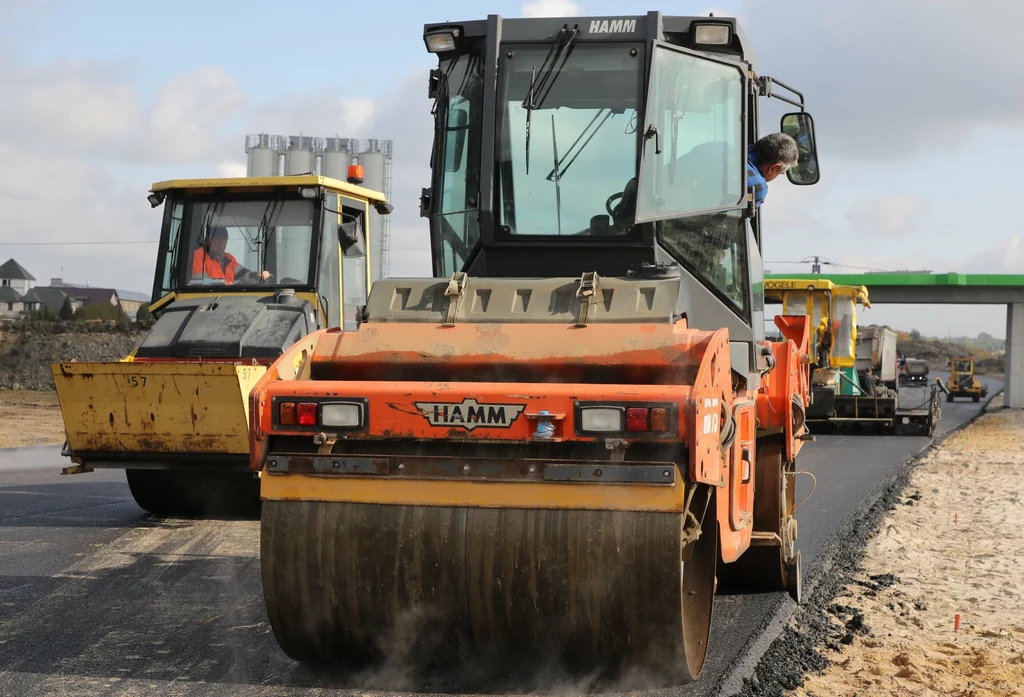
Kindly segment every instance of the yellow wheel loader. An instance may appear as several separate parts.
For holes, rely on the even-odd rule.
[[[171,515],[248,516],[259,512],[259,481],[248,466],[248,393],[282,351],[307,335],[327,327],[354,328],[372,280],[367,236],[371,206],[380,213],[391,212],[383,194],[343,181],[315,176],[180,180],[156,183],[148,196],[152,207],[164,206],[151,306],[156,322],[134,352],[119,361],[55,363],[51,367],[66,429],[65,455],[76,463],[64,473],[86,472],[98,468],[124,468],[134,499],[148,512]]]
[[[974,376],[974,357],[959,357],[951,359],[951,374],[946,384],[948,391],[946,396],[947,402],[953,402],[956,397],[970,397],[974,403],[987,396],[988,387]]]

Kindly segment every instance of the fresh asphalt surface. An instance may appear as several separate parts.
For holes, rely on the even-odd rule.
[[[399,670],[356,676],[313,672],[282,655],[271,633],[263,605],[258,557],[259,525],[256,521],[237,522],[157,519],[147,515],[133,502],[121,470],[62,477],[59,447],[0,450],[0,695],[232,695],[316,695],[366,691],[368,687],[408,689]],[[924,437],[821,436],[802,451],[798,468],[814,472],[819,483],[815,495],[799,510],[800,540],[805,569],[812,566],[840,522],[905,458],[927,443]],[[700,683],[662,692],[680,696],[713,695],[749,651],[768,621],[792,602],[783,593],[754,596],[718,596],[708,660]],[[944,406],[938,433],[954,429],[978,413],[979,405],[961,400]],[[809,490],[809,478],[801,477],[798,500]],[[1002,384],[988,379],[990,394]]]

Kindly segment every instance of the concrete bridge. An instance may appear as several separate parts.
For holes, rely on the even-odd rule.
[[[1004,395],[1005,406],[1024,409],[1024,275],[1008,274],[910,273],[818,274],[783,274],[766,274],[766,279],[787,278],[808,280],[825,279],[841,285],[863,285],[867,287],[871,304],[1000,304],[1007,306],[1006,347],[1006,371]]]

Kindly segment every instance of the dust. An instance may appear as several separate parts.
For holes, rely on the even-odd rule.
[[[835,602],[849,612],[844,615],[831,614],[832,636],[842,633],[854,611],[862,617],[863,632],[848,632],[850,640],[829,646],[831,665],[806,677],[803,686],[787,693],[796,697],[851,697],[855,695],[970,695],[974,697],[1024,695],[1024,580],[1020,572],[1024,558],[1024,542],[1020,535],[1024,520],[1024,412],[1000,409],[983,415],[973,424],[950,437],[919,464],[894,509],[886,515],[864,551],[860,570]],[[1002,405],[999,397],[989,409]]]

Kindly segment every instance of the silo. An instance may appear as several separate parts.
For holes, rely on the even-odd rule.
[[[348,140],[336,136],[326,139],[325,149],[321,156],[321,176],[337,179],[342,181],[346,180],[348,167],[351,161],[351,155],[348,148],[349,144]]]
[[[296,175],[309,174],[314,171],[314,157],[311,138],[300,135],[298,136],[289,136],[287,150],[285,156],[285,175]]]
[[[384,278],[386,273],[386,250],[385,242],[386,232],[383,226],[386,224],[386,216],[381,216],[372,209],[370,213],[371,230],[373,230],[373,238],[371,244],[371,256],[374,266],[373,280]],[[364,170],[364,181],[362,185],[366,188],[384,193],[384,177],[386,161],[383,153],[370,151],[365,151],[358,154],[358,159]]]
[[[247,177],[262,177],[273,176],[277,174],[277,152],[273,146],[272,137],[268,134],[259,134],[246,136],[247,172]]]

